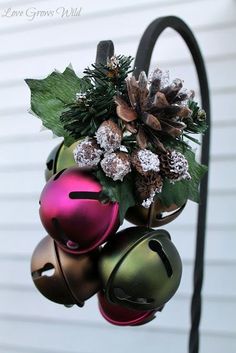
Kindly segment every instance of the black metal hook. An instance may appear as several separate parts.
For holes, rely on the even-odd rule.
[[[208,131],[203,137],[202,143],[201,162],[209,167],[210,128],[210,103],[208,83],[204,61],[197,42],[191,30],[180,18],[173,16],[168,16],[166,17],[161,17],[152,22],[145,31],[140,41],[135,60],[134,67],[135,67],[134,74],[137,78],[140,72],[144,70],[147,74],[149,69],[152,54],[155,45],[161,33],[168,27],[177,31],[184,40],[190,51],[197,71],[201,94],[202,106],[207,115]],[[201,294],[204,271],[204,255],[206,224],[207,204],[208,188],[208,172],[202,180],[200,187],[200,201],[198,209],[197,237],[195,254],[194,275],[194,289],[192,297],[191,310],[191,328],[189,342],[189,353],[197,353],[199,350],[199,328],[201,313]]]
[[[148,74],[151,59],[154,47],[161,33],[167,28],[171,28],[178,32],[184,40],[190,51],[197,71],[203,108],[206,112],[207,118],[208,130],[203,137],[202,142],[201,159],[201,163],[209,166],[210,129],[210,101],[208,83],[204,61],[198,44],[190,28],[180,18],[173,16],[161,17],[153,21],[146,29],[140,41],[137,52],[134,65],[134,74],[137,79],[140,72],[144,71]],[[200,190],[200,201],[198,209],[197,226],[197,237],[195,254],[194,273],[194,287],[191,306],[191,328],[189,342],[189,353],[198,353],[199,349],[199,327],[201,315],[201,293],[203,281],[204,269],[204,256],[206,225],[207,205],[208,189],[208,172],[201,181]],[[96,63],[106,63],[107,57],[111,57],[114,53],[114,47],[112,41],[103,41],[98,44]]]
[[[101,41],[98,43],[96,57],[96,64],[106,64],[108,58],[111,58],[114,54],[114,45],[112,41],[110,40],[104,40],[106,41]]]

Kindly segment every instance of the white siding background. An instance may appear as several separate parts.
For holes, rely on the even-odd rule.
[[[0,18],[0,258],[0,353],[107,353],[152,352],[187,353],[188,335],[190,324],[189,306],[192,289],[192,276],[195,242],[196,206],[190,202],[181,216],[165,228],[171,232],[172,237],[182,256],[184,267],[182,283],[176,295],[151,324],[136,328],[120,328],[109,325],[99,315],[95,298],[87,302],[84,309],[75,308],[68,309],[45,300],[35,289],[31,281],[29,266],[31,254],[38,241],[45,235],[38,217],[38,198],[44,183],[44,163],[49,152],[59,141],[52,138],[49,132],[40,132],[40,121],[26,113],[30,103],[30,94],[23,78],[42,78],[56,68],[62,71],[71,62],[78,73],[94,61],[98,40],[110,39],[114,41],[117,54],[135,54],[140,37],[148,24],[158,16],[169,15],[179,16],[191,26],[201,47],[206,63],[210,85],[212,105],[212,128],[211,159],[205,278],[203,294],[203,313],[201,325],[201,342],[200,353],[236,353],[236,225],[235,203],[236,191],[236,144],[236,69],[236,0],[168,0],[164,1],[126,0],[113,1],[69,0],[33,1],[28,0],[8,1],[0,0],[0,16],[7,7],[17,10],[34,6],[39,10],[55,9],[60,6],[82,7],[81,16],[76,18],[39,18],[29,22],[26,16],[15,18]],[[198,90],[196,75],[190,56],[181,39],[171,30],[167,30],[159,41],[152,62],[171,71],[172,76],[184,78],[186,87]]]

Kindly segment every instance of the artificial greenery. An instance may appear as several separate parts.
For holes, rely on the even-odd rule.
[[[191,180],[184,180],[178,181],[173,184],[168,179],[164,179],[163,187],[162,192],[158,196],[162,204],[168,207],[172,204],[175,204],[180,207],[187,202],[188,199],[195,202],[199,202],[199,184],[203,176],[207,170],[207,167],[198,163],[195,159],[195,155],[191,149],[184,148],[181,152],[183,153],[188,162],[189,168],[189,172],[191,176]]]
[[[172,182],[164,176],[162,191],[155,196],[168,208],[172,203],[181,206],[189,199],[195,202],[199,202],[199,184],[201,179],[206,171],[206,167],[198,163],[195,159],[195,154],[187,142],[186,138],[198,144],[198,139],[191,134],[203,134],[207,128],[205,113],[191,97],[186,106],[181,102],[186,100],[187,94],[181,92],[182,83],[177,80],[174,86],[169,85],[163,89],[157,73],[149,88],[145,73],[141,74],[139,82],[129,78],[128,74],[132,72],[130,66],[133,58],[120,55],[109,59],[106,64],[95,64],[85,70],[82,78],[78,77],[70,65],[63,73],[56,71],[44,79],[40,80],[25,79],[31,91],[31,111],[41,119],[44,126],[52,131],[54,135],[63,137],[65,146],[69,146],[76,141],[84,137],[88,136],[94,139],[95,134],[102,123],[107,120],[112,120],[122,132],[122,145],[130,157],[137,148],[145,148],[157,154],[167,153],[170,149],[178,151],[184,156],[188,163],[188,169],[191,179]],[[134,170],[125,176],[123,181],[115,181],[106,175],[99,165],[92,171],[103,187],[101,199],[104,203],[108,200],[119,202],[120,222],[124,219],[127,209],[138,203],[135,181],[136,175]],[[160,98],[161,106],[155,105],[155,97]]]
[[[93,65],[91,69],[87,68],[84,72],[85,75],[82,80],[84,83],[78,92],[78,99],[69,104],[68,105],[66,110],[61,114],[60,121],[66,131],[75,141],[84,135],[93,136],[101,123],[105,120],[113,118],[117,120],[116,113],[116,106],[114,102],[114,96],[118,93],[123,95],[126,91],[125,79],[130,71],[130,65],[132,61],[132,57],[118,56],[116,59],[119,64],[113,66],[105,64]]]
[[[67,104],[69,104],[73,101],[76,94],[82,88],[82,81],[75,73],[72,67],[70,66],[62,73],[55,71],[46,78],[41,80],[29,79],[25,80],[31,91],[31,111],[42,120],[43,126],[51,130],[55,135],[64,137],[66,144],[69,145],[74,142],[68,131],[64,127],[60,119],[60,117]]]
[[[111,179],[107,177],[103,171],[99,169],[94,172],[95,175],[100,182],[103,188],[103,192],[101,196],[101,200],[107,201],[107,196],[110,201],[119,202],[119,215],[121,225],[125,217],[126,212],[128,208],[133,206],[136,204],[134,187],[133,180],[131,175],[127,175],[122,183],[121,181],[116,182]]]
[[[198,103],[193,100],[189,100],[188,105],[189,108],[192,112],[191,116],[189,116],[185,121],[186,125],[185,131],[191,134],[193,133],[196,134],[200,134],[204,133],[207,129],[208,127],[206,121],[206,114],[204,110],[200,109]]]

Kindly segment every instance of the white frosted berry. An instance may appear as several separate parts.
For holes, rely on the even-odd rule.
[[[116,123],[111,120],[107,120],[102,123],[95,134],[97,142],[101,148],[105,150],[105,152],[111,152],[116,150],[120,148],[121,144],[122,137],[122,133],[121,130]]]
[[[158,172],[160,169],[160,161],[158,155],[155,154],[149,150],[145,149],[140,149],[137,154],[142,168],[144,172],[153,171]]]
[[[96,142],[96,140],[92,138],[86,137],[84,140],[80,141],[76,147],[73,151],[74,157],[75,162],[79,165],[78,166],[82,168],[87,167],[92,167],[97,166],[101,159],[103,152],[99,147]]]
[[[125,176],[131,171],[129,159],[128,154],[123,152],[115,152],[111,153],[106,153],[102,161],[101,162],[101,167],[106,175],[107,176],[111,178],[115,181],[119,180],[122,181]]]

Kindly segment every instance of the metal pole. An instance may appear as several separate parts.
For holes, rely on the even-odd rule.
[[[209,166],[210,129],[210,103],[208,83],[204,61],[197,42],[190,28],[180,18],[173,16],[159,17],[149,25],[145,31],[140,41],[138,48],[134,65],[134,74],[137,79],[140,72],[144,71],[148,74],[151,59],[154,47],[161,33],[168,27],[177,31],[184,40],[190,51],[197,71],[200,88],[202,107],[206,111],[207,117],[208,130],[203,137],[201,155],[201,163]],[[198,353],[199,349],[199,329],[201,314],[201,295],[204,273],[204,256],[206,225],[207,205],[208,189],[208,172],[201,181],[200,190],[200,200],[198,208],[197,224],[196,243],[194,270],[194,286],[191,305],[191,327],[189,341],[189,353]],[[114,52],[114,47],[112,41],[104,41],[99,43],[97,54],[96,63],[105,63],[107,58],[112,56]]]
[[[135,68],[134,73],[137,79],[140,72],[144,70],[148,75],[153,49],[160,35],[165,29],[169,27],[177,31],[184,40],[190,51],[197,71],[201,94],[202,106],[207,115],[207,122],[209,127],[207,133],[203,136],[201,156],[201,164],[209,165],[210,128],[210,104],[208,84],[206,72],[203,58],[197,42],[191,30],[180,18],[173,16],[168,16],[166,17],[161,17],[152,22],[145,31],[140,41],[134,66]],[[198,209],[197,224],[197,232],[194,269],[194,286],[191,305],[191,327],[189,341],[189,353],[198,353],[199,349],[199,329],[201,314],[201,294],[204,272],[204,252],[205,244],[206,222],[207,207],[208,185],[208,174],[206,174],[202,180],[200,187],[200,201]]]

